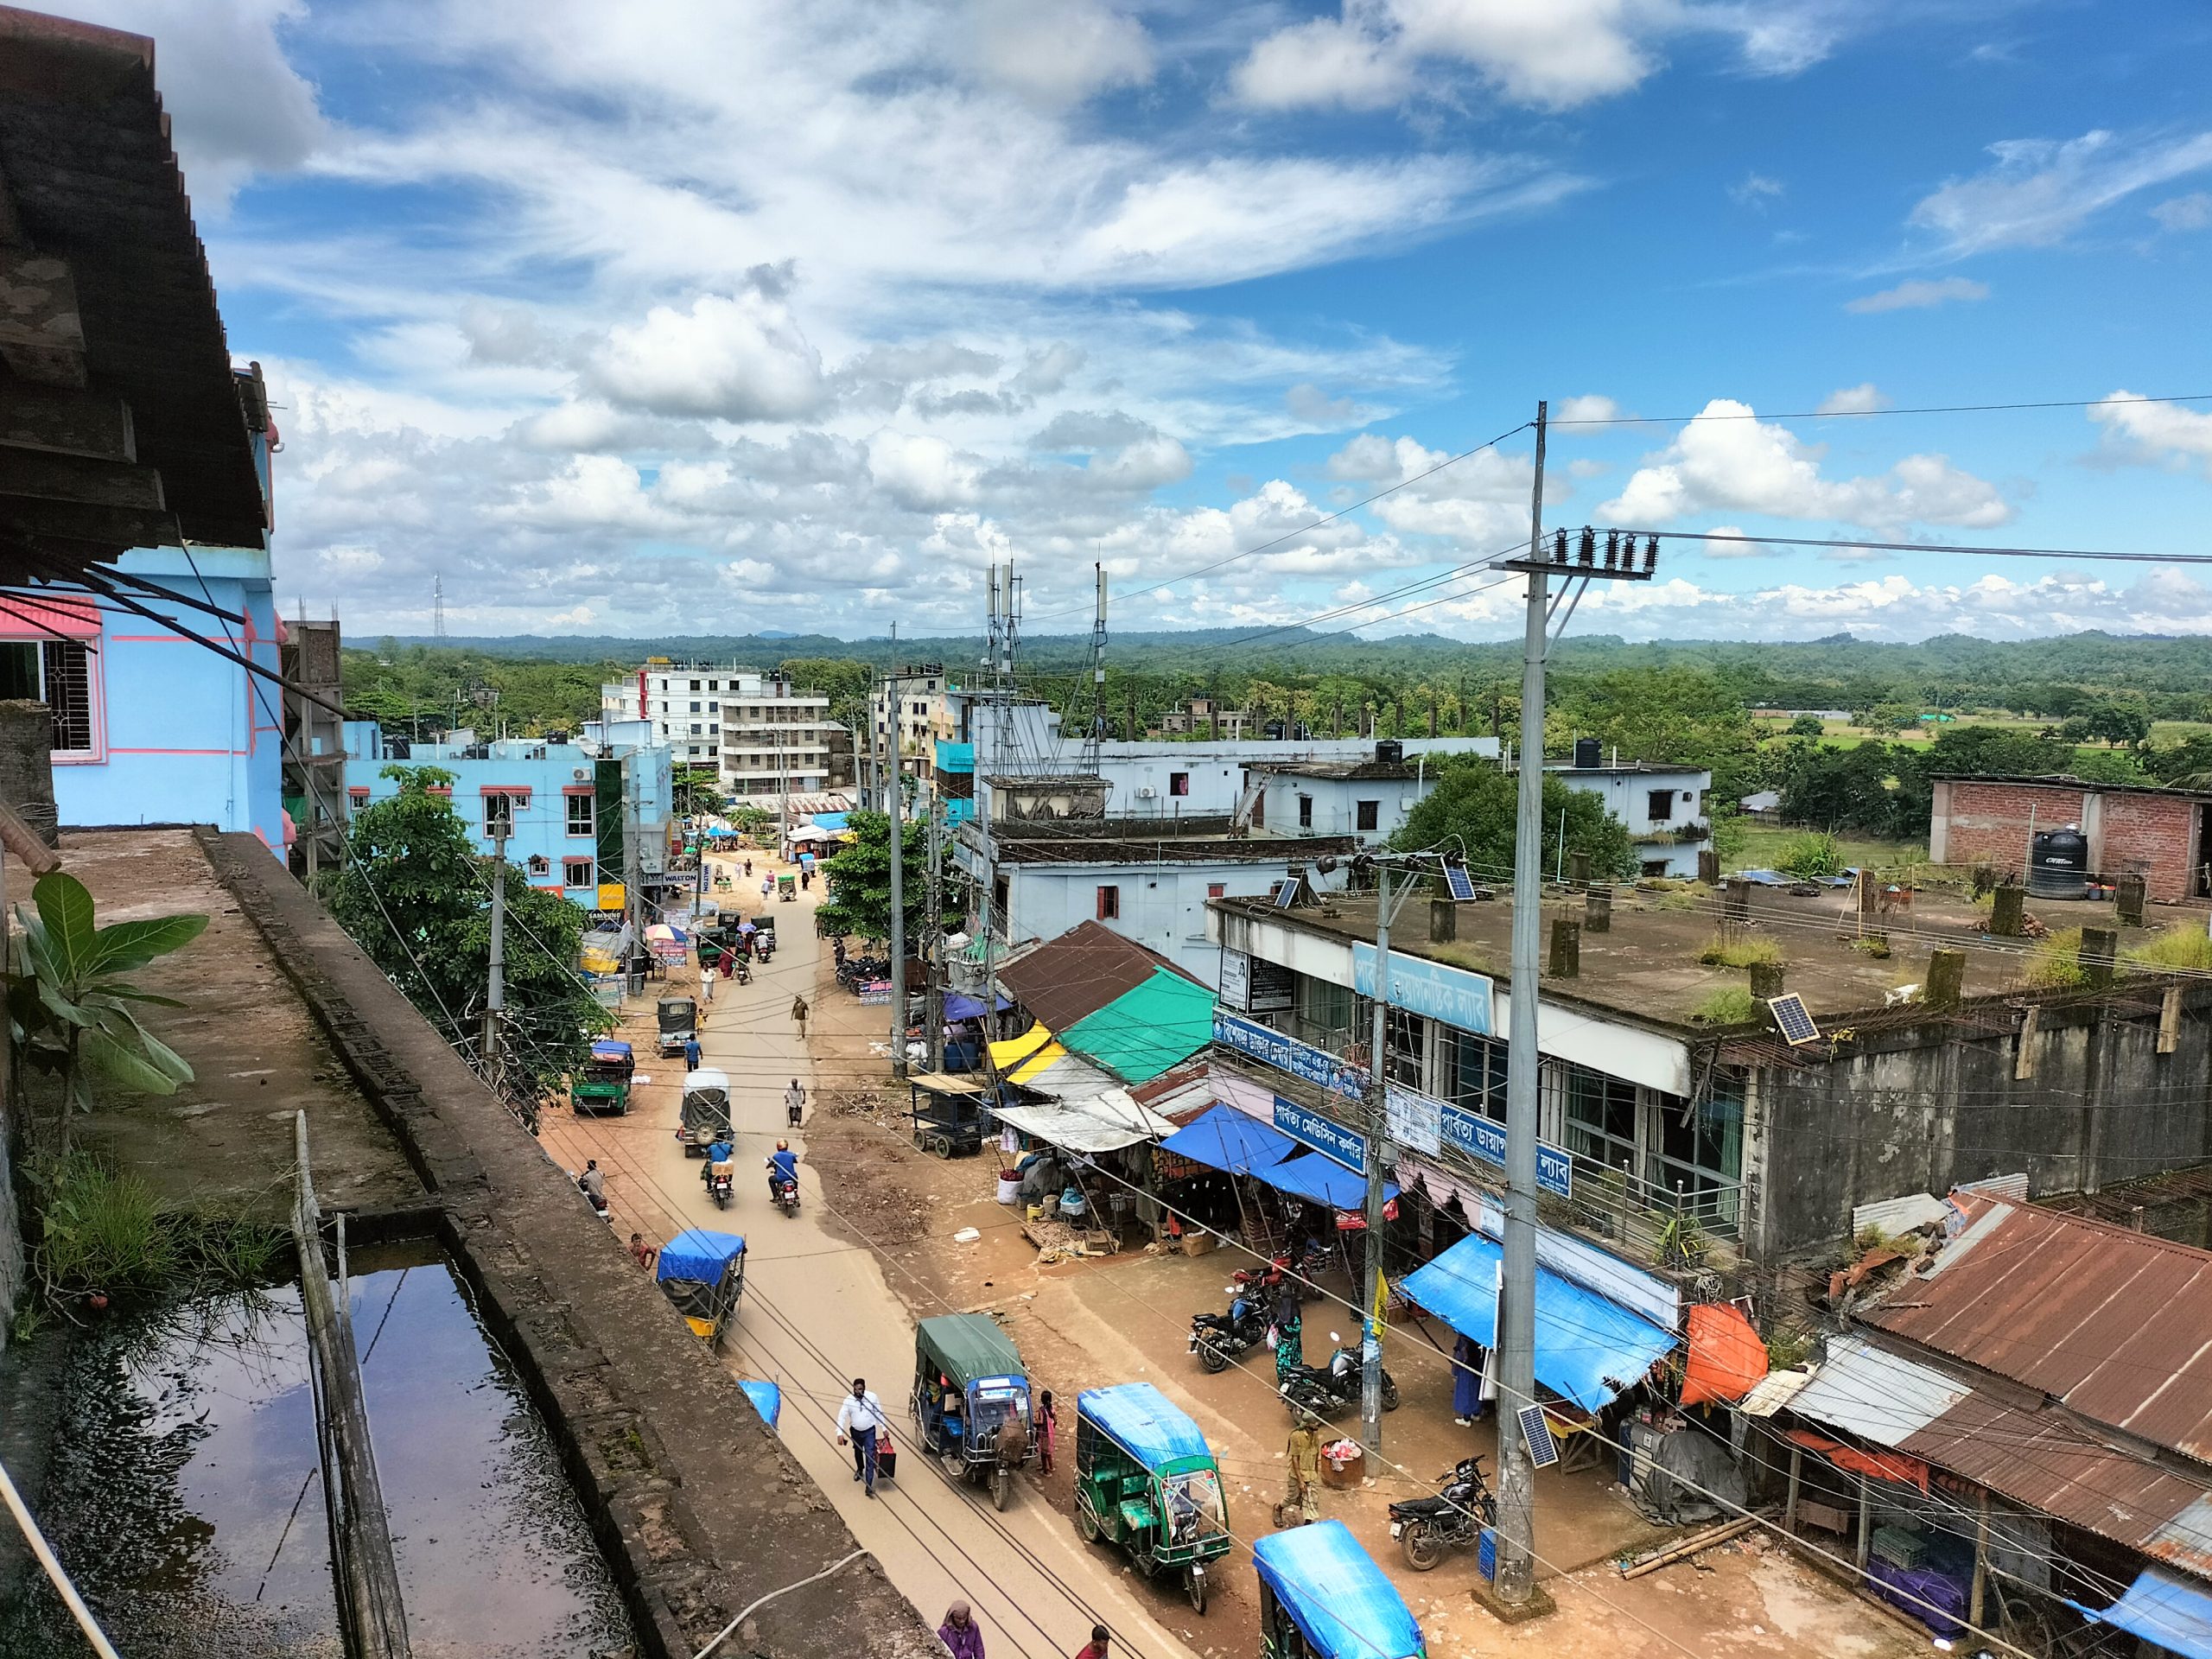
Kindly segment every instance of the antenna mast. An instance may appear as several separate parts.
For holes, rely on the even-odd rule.
[[[1095,565],[1096,596],[1090,656],[1093,696],[1091,714],[1084,740],[1080,770],[1085,775],[1096,775],[1100,764],[1101,745],[1106,726],[1104,656],[1107,637],[1107,584],[1102,563]]]
[[[446,637],[443,602],[442,573],[434,574],[433,592],[433,636],[435,640],[442,641]]]

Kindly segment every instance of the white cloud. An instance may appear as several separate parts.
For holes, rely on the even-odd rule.
[[[1331,397],[1313,382],[1301,382],[1288,388],[1284,394],[1285,406],[1294,419],[1307,425],[1323,429],[1356,423],[1361,417],[1357,404],[1351,397]]]
[[[1770,202],[1783,199],[1787,190],[1780,180],[1750,171],[1742,181],[1727,188],[1728,196],[1740,207],[1763,210]]]
[[[874,480],[902,506],[933,512],[971,503],[976,499],[979,468],[972,460],[958,455],[946,441],[933,436],[887,431],[877,434],[868,445],[868,467]]]
[[[637,324],[617,327],[593,355],[585,374],[590,385],[612,401],[664,414],[714,417],[737,422],[789,420],[818,410],[825,397],[820,358],[784,302],[751,288],[727,296],[702,293],[685,308],[657,305]]]
[[[1707,539],[1700,544],[1701,556],[1708,559],[1726,560],[1765,558],[1774,556],[1777,550],[1763,544],[1725,538],[1743,537],[1745,533],[1741,526],[1730,524],[1713,526],[1707,533]]]
[[[2126,139],[2105,130],[2093,130],[2072,140],[2017,139],[1988,146],[1996,164],[1978,176],[1948,181],[1914,207],[1909,222],[1937,233],[1952,257],[2006,246],[2049,246],[2066,240],[2099,212],[2133,194],[2212,168],[2212,131],[2181,137]]]
[[[1488,448],[1446,466],[1448,452],[1428,449],[1409,436],[1390,440],[1376,434],[1362,434],[1329,458],[1323,469],[1327,476],[1370,486],[1402,486],[1370,509],[1383,524],[1403,535],[1446,537],[1471,552],[1482,552],[1527,534],[1530,461],[1527,456],[1510,456]]]
[[[1851,300],[1842,308],[1848,312],[1861,315],[1935,307],[1951,302],[1975,302],[1986,299],[1991,291],[1986,283],[1962,277],[1907,280],[1891,288]]]
[[[968,0],[968,46],[974,71],[982,78],[1052,110],[1079,104],[1102,91],[1148,82],[1154,71],[1152,47],[1141,22],[1095,0],[1057,0],[1048,7],[1024,0]]]
[[[2151,216],[2167,232],[2178,233],[2212,228],[2212,193],[2199,191],[2170,199],[2150,208]]]
[[[1829,394],[1818,407],[1817,413],[1822,416],[1843,416],[1863,415],[1878,411],[1890,406],[1888,401],[1872,381],[1849,387],[1840,388]]]
[[[1942,455],[1913,454],[1902,459],[1885,476],[1833,480],[1822,477],[1820,454],[1780,425],[1757,421],[1748,404],[1715,398],[1679,433],[1673,445],[1633,474],[1618,497],[1598,509],[1604,518],[1631,524],[1669,523],[1695,512],[1717,510],[1757,512],[1788,518],[1828,520],[1888,531],[1920,524],[1985,528],[2007,522],[2013,511],[1993,485],[1955,468]]]
[[[1549,413],[1552,423],[1572,426],[1577,423],[1592,423],[1611,422],[1621,416],[1622,410],[1612,397],[1596,394],[1586,394],[1561,399]]]
[[[2107,442],[2128,459],[2183,466],[2200,465],[2212,477],[2212,415],[2179,404],[2118,400],[2135,399],[2138,395],[2121,389],[2108,396],[2113,400],[2091,406],[2088,416],[2103,429]]]

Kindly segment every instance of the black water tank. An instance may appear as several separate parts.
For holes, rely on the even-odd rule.
[[[2069,826],[2059,830],[2037,832],[2032,837],[2026,890],[2036,897],[2078,899],[2083,895],[2088,871],[2088,844],[2085,836],[2075,827]]]
[[[1603,767],[1603,746],[1599,741],[1592,738],[1580,738],[1574,741],[1573,752],[1573,766],[1579,770],[1594,770]]]
[[[1375,758],[1377,763],[1395,766],[1402,764],[1404,757],[1403,745],[1399,740],[1381,740],[1375,744]]]

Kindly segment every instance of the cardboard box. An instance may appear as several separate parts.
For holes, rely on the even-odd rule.
[[[1216,1236],[1202,1230],[1194,1230],[1185,1234],[1182,1242],[1182,1253],[1187,1256],[1197,1256],[1210,1253],[1218,1248],[1219,1241]]]

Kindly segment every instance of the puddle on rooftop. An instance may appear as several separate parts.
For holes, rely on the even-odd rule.
[[[80,1344],[67,1370],[54,1462],[38,1510],[42,1526],[118,1650],[127,1656],[219,1654],[223,1659],[339,1659],[340,1653],[308,1375],[309,1357],[296,1286],[206,1299],[100,1331]],[[418,1659],[588,1659],[631,1650],[628,1618],[542,1421],[441,1255],[405,1248],[353,1255],[353,1313],[378,1465],[391,1521],[413,1650]],[[0,1652],[16,1659],[77,1659],[91,1650],[35,1567],[12,1605],[0,1610]]]

